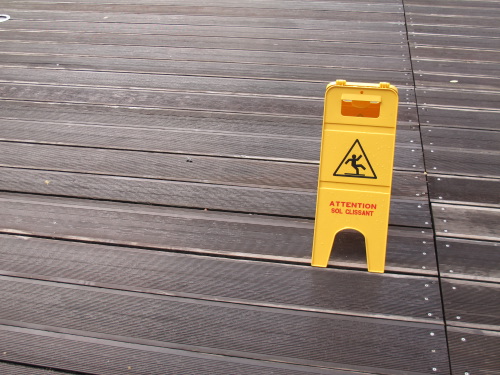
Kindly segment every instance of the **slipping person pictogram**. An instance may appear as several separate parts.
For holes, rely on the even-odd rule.
[[[356,139],[345,155],[344,157],[333,174],[333,176],[344,177],[377,179],[376,174],[358,138]]]
[[[355,175],[364,176],[364,173],[363,175],[359,173],[359,168],[363,168],[361,169],[365,170],[367,169],[361,164],[357,164],[357,163],[363,156],[364,155],[359,155],[359,157],[356,157],[356,154],[353,154],[351,159],[349,159],[343,164],[351,163],[352,169],[353,167],[356,171]]]

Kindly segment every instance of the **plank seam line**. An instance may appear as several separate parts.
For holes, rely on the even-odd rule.
[[[65,375],[96,375],[92,373],[82,372],[71,370],[64,369],[61,367],[49,367],[37,365],[32,364],[27,362],[11,361],[4,359],[0,358],[0,363],[10,364],[16,366],[29,368],[35,370],[43,371],[47,371],[48,375],[55,375],[60,374]]]
[[[158,251],[176,254],[187,254],[191,256],[195,256],[236,260],[241,260],[253,262],[261,262],[275,264],[284,264],[288,266],[310,266],[310,259],[306,258],[281,257],[277,256],[258,254],[236,253],[224,253],[183,249],[176,249],[157,246],[137,245],[133,245],[129,243],[113,241],[98,240],[94,238],[88,238],[72,236],[58,237],[30,233],[18,230],[9,230],[0,228],[0,234],[8,236],[33,238],[73,243],[100,245],[109,246],[131,250],[158,252]],[[436,275],[430,272],[423,272],[419,269],[393,269],[386,267],[386,273],[391,275],[424,277],[436,277]],[[329,265],[327,269],[335,269],[353,271],[361,271],[366,272],[366,264],[357,265],[353,264],[346,266],[336,264],[335,266]]]
[[[84,280],[78,280],[33,274],[29,274],[5,271],[0,271],[0,277],[4,277],[22,280],[40,281],[57,284],[63,284],[75,286],[81,286],[103,290],[135,293],[147,296],[154,296],[171,297],[181,300],[197,300],[232,305],[250,306],[281,310],[286,310],[324,314],[328,314],[341,317],[348,317],[350,316],[362,318],[388,320],[427,324],[443,325],[441,319],[419,318],[410,316],[379,313],[365,313],[353,310],[339,310],[296,305],[284,303],[268,303],[261,301],[248,299],[209,295],[158,289],[142,287],[138,287],[133,285],[124,285],[105,282],[96,282]],[[364,272],[360,269],[347,269],[353,272]],[[300,266],[303,268],[309,267],[305,264]]]
[[[193,50],[217,50],[222,52],[225,51],[244,51],[253,52],[276,53],[298,54],[305,55],[311,55],[330,56],[332,52],[315,52],[313,53],[304,51],[278,50],[247,49],[233,48],[227,48],[209,47],[201,48],[197,47],[181,46],[159,45],[146,46],[149,48],[171,48]],[[400,57],[400,54],[393,53],[395,54],[387,54],[383,55],[373,54],[362,54],[354,55],[357,57],[374,57],[391,58],[403,61],[407,58],[406,54]],[[8,39],[9,42],[23,43],[50,44],[55,44],[60,45],[61,43],[57,41],[37,41],[18,39]],[[90,43],[70,42],[68,41],[63,44],[76,45],[83,45],[81,44],[96,46],[108,46],[112,47],[117,46],[116,44],[104,43]],[[121,47],[145,47],[141,44],[120,44]],[[340,53],[336,53],[337,56],[352,56],[352,54],[338,52]],[[382,47],[387,44],[379,43]],[[355,44],[361,42],[349,42]]]
[[[429,177],[427,173],[428,169],[426,163],[424,148],[422,146],[422,160],[424,167],[428,204],[430,208],[430,212],[431,230],[433,234],[433,240],[438,283],[439,287],[442,319],[444,324],[444,331],[446,342],[446,351],[448,362],[448,370],[450,374],[453,372],[449,344],[448,333],[446,327],[447,326],[446,313],[443,297],[443,286],[441,280],[441,275],[438,250],[436,238],[435,220],[430,199],[429,188]],[[421,144],[424,145],[423,132],[421,125],[419,106],[419,100],[416,80],[413,63],[412,45],[408,28],[412,18],[407,13],[405,2],[405,0],[401,0],[402,2],[407,37],[409,57],[413,81],[413,86],[415,89],[415,101],[417,105],[417,119],[419,126]]]

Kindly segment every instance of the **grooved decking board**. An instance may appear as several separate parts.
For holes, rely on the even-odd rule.
[[[467,18],[472,18],[479,19],[484,17],[488,19],[496,16],[500,16],[500,12],[494,4],[497,2],[483,3],[481,7],[472,7],[462,5],[460,1],[456,1],[454,6],[450,5],[446,6],[442,6],[438,3],[431,6],[425,5],[409,4],[405,6],[406,14],[412,17],[417,16],[421,16],[429,14],[436,15],[446,15],[446,17],[451,17],[456,16],[460,17],[467,16]],[[478,24],[481,25],[481,23],[478,19]]]
[[[201,48],[254,51],[290,52],[299,53],[327,54],[331,53],[335,55],[339,54],[348,55],[355,51],[356,55],[373,57],[381,56],[408,57],[407,47],[402,45],[353,42],[321,41],[309,41],[245,38],[236,37],[182,36],[161,35],[155,36],[138,34],[96,33],[82,33],[39,31],[34,33],[30,31],[10,31],[2,33],[2,40],[18,41],[28,41],[42,43],[46,42],[57,43],[75,43],[126,46],[164,47],[187,48]]]
[[[89,201],[82,199],[56,198],[2,193],[0,198],[3,214],[0,218],[0,231],[4,232],[67,239],[180,251],[213,254],[224,256],[283,260],[310,264],[313,229],[313,221],[303,219],[289,219],[241,214],[117,203]],[[432,275],[436,273],[436,269],[432,231],[424,228],[400,228],[390,227],[389,232],[386,270]],[[331,257],[333,265],[366,269],[366,264],[364,241],[360,237],[342,233],[336,241]]]
[[[321,127],[322,119],[317,117],[297,116],[284,116],[268,114],[250,114],[174,109],[133,108],[110,106],[99,106],[83,104],[13,101],[3,101],[0,115],[10,122],[19,119],[31,121],[27,126],[36,128],[36,124],[51,121],[59,123],[77,125],[104,125],[114,127],[129,127],[143,129],[202,130],[210,132],[222,132],[239,134],[274,135],[292,137],[314,137],[318,140],[321,136]],[[419,132],[414,131],[414,139],[419,138]],[[398,129],[409,127],[405,124]],[[24,125],[19,125],[20,132]],[[409,128],[417,128],[413,124]]]
[[[52,31],[86,33],[105,33],[134,34],[162,36],[179,36],[230,37],[240,37],[260,39],[266,39],[306,41],[336,41],[396,44],[406,43],[406,35],[398,32],[388,33],[386,29],[382,31],[374,30],[358,30],[349,27],[335,28],[333,33],[327,33],[323,30],[314,30],[268,27],[255,28],[255,27],[218,25],[211,26],[207,25],[187,25],[137,24],[128,24],[125,29],[121,23],[98,22],[91,23],[75,21],[71,22],[67,21],[63,22],[56,20],[52,22],[42,21],[30,21],[14,19],[0,25],[0,30],[21,31],[33,30],[40,31]]]
[[[24,170],[0,167],[0,190],[27,193],[119,201],[138,203],[250,213],[281,215],[294,217],[315,218],[316,191],[296,191],[262,188],[217,185],[204,183],[192,183],[134,178],[93,175],[74,173]],[[429,227],[431,220],[429,206],[427,200],[406,199],[393,194],[389,222],[392,225],[420,227]],[[403,191],[404,195],[414,198],[416,194]],[[412,175],[406,182],[414,182]]]
[[[453,374],[462,374],[466,372],[483,375],[496,374],[500,372],[500,358],[498,355],[498,348],[500,345],[500,332],[489,331],[485,330],[477,330],[452,327],[448,327],[448,344],[450,353],[451,365]]]
[[[4,5],[10,9],[34,11],[32,10],[82,12],[125,13],[132,13],[143,17],[148,14],[185,15],[221,16],[263,18],[300,18],[314,20],[343,20],[347,19],[360,22],[366,21],[371,22],[404,22],[402,12],[394,13],[361,12],[355,11],[323,10],[315,10],[301,9],[300,12],[292,8],[275,9],[271,10],[263,8],[254,8],[241,6],[235,7],[226,7],[195,5],[191,6],[178,5],[142,4],[133,3],[129,4],[90,3],[26,3],[14,1],[9,1]]]
[[[104,121],[100,124],[94,124],[33,120],[28,121],[0,118],[0,140],[44,144],[77,146],[98,148],[179,153],[246,158],[289,161],[315,162],[319,161],[319,153],[321,134],[320,123],[309,126],[295,122],[296,127],[302,126],[310,134],[284,135],[275,134],[279,124],[270,122],[266,128],[264,123],[256,124],[244,123],[240,129],[236,129],[237,119],[230,123],[222,119],[214,120],[166,115],[162,118],[162,126],[154,127],[156,118],[149,119],[151,128],[138,127],[134,118],[122,126]],[[400,125],[397,130],[396,139],[397,147],[411,147],[421,154],[420,133],[408,126]],[[406,151],[401,148],[396,151],[397,158]],[[233,126],[232,131],[226,131],[223,125]],[[212,129],[210,125],[218,125],[218,129]],[[290,119],[289,126],[294,120]],[[95,120],[100,121],[97,115]]]
[[[246,64],[227,62],[161,60],[103,57],[41,54],[28,55],[0,52],[0,64],[11,66],[40,67],[54,69],[126,72],[151,73],[158,75],[189,75],[197,77],[227,77],[265,79],[294,80],[316,82],[321,82],[324,87],[326,82],[341,77],[348,81],[362,80],[369,82],[386,81],[396,85],[408,85],[412,84],[410,72],[356,69],[352,69],[344,67],[334,67],[322,68],[305,66],[283,65],[274,65]],[[301,91],[289,93],[297,95]]]
[[[500,270],[498,267],[498,261],[500,258],[500,243],[496,242],[477,241],[436,237],[436,242],[441,274],[447,277],[470,279],[482,281],[491,281],[500,282]]]
[[[498,26],[497,17],[471,17],[465,16],[461,17],[457,17],[438,14],[408,14],[407,17],[408,22],[413,24],[436,25],[451,25],[455,27],[464,26],[474,26],[479,25],[483,27],[488,27],[497,28]]]
[[[208,17],[201,15],[180,14],[176,15],[158,14],[147,14],[140,17],[136,14],[119,13],[79,12],[52,11],[48,12],[40,11],[20,10],[4,7],[3,12],[10,14],[14,18],[22,20],[38,20],[54,22],[65,21],[77,21],[106,23],[139,24],[184,25],[189,26],[193,25],[216,26],[222,25],[236,27],[269,28],[278,28],[312,30],[323,30],[325,35],[336,29],[361,30],[374,30],[406,34],[405,24],[398,22],[374,22],[370,21],[356,22],[344,18],[323,20],[292,17],[288,19],[283,18],[232,17],[219,15]]]
[[[0,277],[2,299],[9,310],[0,312],[0,323],[30,328],[46,327],[50,331],[87,335],[102,338],[114,338],[120,341],[138,342],[175,349],[186,349],[201,352],[334,368],[371,371],[387,374],[409,371],[427,374],[433,366],[442,374],[448,374],[444,328],[438,325],[352,317],[249,306],[144,294],[72,285],[15,279]],[[437,353],[431,353],[431,349],[437,349]],[[381,352],[380,347],[388,349]]]
[[[498,191],[500,191],[500,180],[477,177],[470,177],[446,175],[428,175],[427,178],[428,179],[429,195],[432,200],[437,201],[441,200],[455,202],[477,205],[495,206],[496,207],[500,206],[500,201],[498,195]]]
[[[414,39],[418,40],[422,37],[426,37],[435,36],[439,38],[441,37],[451,37],[456,36],[472,38],[481,37],[485,37],[489,39],[493,39],[498,31],[497,28],[485,27],[478,25],[474,27],[453,26],[445,25],[437,25],[415,24],[408,24],[407,26],[409,31],[408,35],[409,39]]]
[[[283,96],[242,94],[235,95],[230,93],[202,93],[195,91],[172,91],[148,89],[127,89],[61,86],[46,85],[5,83],[0,88],[0,98],[8,100],[19,100],[92,105],[97,105],[130,107],[130,106],[150,108],[179,109],[197,111],[231,112],[262,115],[309,116],[321,118],[323,110],[323,100],[318,98],[284,97]],[[415,119],[415,104],[400,103],[397,117],[401,122]]]
[[[348,3],[341,1],[316,1],[306,2],[298,0],[288,0],[284,3],[276,0],[255,0],[250,3],[245,3],[245,7],[263,9],[285,9],[308,10],[314,10],[319,11],[324,10],[374,12],[388,12],[401,13],[402,7],[400,2],[390,1],[386,0],[375,3],[366,3],[366,0],[355,0]],[[241,8],[241,3],[236,3],[232,0],[211,0],[210,6]],[[120,4],[124,5],[131,4],[135,2],[128,0],[110,0],[107,4]],[[160,3],[164,6],[178,6],[179,2],[175,0],[164,0]],[[199,2],[192,0],[186,0],[181,4],[192,6],[198,6]],[[158,5],[158,0],[144,0],[140,3],[151,5]],[[50,1],[44,0],[31,0],[30,3],[37,3],[50,4]],[[99,4],[99,0],[86,0],[86,4]],[[64,2],[67,4],[79,4],[80,0],[73,0]],[[11,0],[7,3],[14,3]]]
[[[412,44],[418,48],[421,46],[430,46],[437,47],[442,46],[448,48],[462,48],[466,49],[470,48],[479,49],[486,49],[491,50],[500,49],[500,41],[498,38],[484,37],[471,37],[467,35],[415,35],[410,38]]]
[[[417,88],[416,90],[420,105],[424,106],[426,105],[453,106],[471,108],[481,108],[499,110],[500,108],[500,91],[493,92],[489,91],[454,89],[424,88]]]
[[[184,61],[191,61],[250,64],[277,65],[287,66],[336,67],[406,71],[410,70],[410,60],[401,56],[380,56],[376,58],[359,56],[352,47],[349,54],[341,55],[285,52],[267,51],[253,51],[207,48],[156,47],[140,46],[129,46],[89,44],[54,43],[3,41],[0,44],[3,52],[28,53],[41,53],[59,55],[134,58],[140,58],[154,60],[160,60],[167,64],[169,60]]]
[[[440,173],[448,173],[471,176],[496,177],[500,177],[498,166],[500,163],[500,153],[484,151],[478,151],[462,149],[458,149],[453,150],[430,146],[425,146],[424,151],[427,166]]]
[[[426,58],[443,59],[466,61],[476,61],[495,62],[500,59],[500,50],[495,50],[458,48],[435,46],[412,46],[412,59]],[[498,24],[497,21],[495,18],[495,23]]]
[[[496,130],[500,129],[498,122],[499,111],[495,110],[483,110],[466,108],[446,107],[441,107],[419,106],[418,111],[419,111],[420,123],[423,125],[431,125],[446,126],[452,128],[466,128],[473,129]]]
[[[284,363],[260,361],[248,359],[214,355],[108,340],[29,329],[0,325],[0,342],[2,346],[8,348],[8,358],[16,362],[67,370],[68,371],[79,371],[78,374],[106,375],[129,374],[167,375],[208,373],[218,375],[236,374],[247,375],[290,375],[313,374],[336,375],[356,375],[362,373],[305,366],[292,365]],[[30,375],[33,373],[23,374],[15,373],[11,375]],[[40,371],[34,374],[46,374]]]
[[[498,152],[498,145],[500,141],[500,132],[490,131],[458,129],[452,130],[445,128],[421,126],[421,128],[426,164],[427,168],[438,173],[448,173],[484,177],[499,177],[500,173],[498,169],[500,162],[500,152]]]
[[[498,241],[500,238],[498,231],[498,225],[500,217],[500,209],[484,207],[460,206],[432,203],[432,209],[436,234],[442,236],[494,241]]]
[[[437,6],[441,7],[446,10],[450,7],[454,8],[458,6],[463,7],[470,7],[472,8],[477,7],[482,8],[487,7],[491,7],[494,3],[494,1],[486,0],[460,0],[457,4],[457,0],[440,0],[438,4],[432,0],[405,0],[405,4],[410,4],[415,7]]]
[[[286,80],[274,80],[226,78],[182,75],[168,75],[109,72],[83,71],[72,71],[56,69],[40,69],[3,67],[2,72],[9,81],[56,85],[64,85],[92,87],[121,88],[138,88],[171,91],[178,91],[180,96],[183,92],[214,93],[220,93],[237,95],[246,94],[269,96],[283,96],[295,98],[314,98],[323,99],[325,92],[326,82],[301,82]],[[415,102],[415,95],[413,89],[407,88],[400,88],[400,102]]]
[[[425,88],[430,87],[436,88],[440,87],[444,89],[454,89],[460,87],[466,90],[487,90],[498,91],[500,84],[500,79],[496,77],[485,76],[483,77],[475,75],[465,76],[461,74],[450,73],[448,74],[443,73],[435,74],[430,74],[420,71],[418,75],[418,79],[416,81],[416,86]],[[479,75],[479,72],[475,73]]]
[[[498,302],[500,299],[500,284],[474,281],[467,281],[452,279],[441,279],[441,286],[443,297],[444,310],[446,315],[447,324],[450,325],[474,328],[494,330],[500,330],[500,317],[498,313]]]
[[[1,274],[88,285],[192,298],[233,302],[254,305],[319,311],[361,316],[384,317],[397,320],[440,322],[442,317],[439,284],[434,278],[426,277],[375,274],[362,271],[352,271],[226,259],[115,247],[0,235],[0,253],[2,257]],[[352,290],[356,290],[354,299]]]
[[[28,366],[17,364],[4,362],[0,362],[0,373],[3,375],[49,375],[66,374],[70,374],[70,373],[57,370],[48,369],[37,367]],[[2,342],[3,346],[6,344]]]
[[[467,62],[425,59],[421,59],[417,60],[411,60],[416,74],[415,78],[418,80],[420,72],[435,72],[445,74],[453,74],[453,77],[450,77],[450,80],[455,79],[460,82],[460,74],[466,77],[475,75],[482,76],[487,76],[496,79],[500,73],[500,68],[496,62],[489,63],[487,62]]]
[[[321,127],[322,119],[317,117],[297,116],[284,116],[268,114],[251,114],[173,109],[132,108],[112,106],[100,106],[81,104],[14,101],[3,101],[0,115],[2,119],[2,126],[8,135],[8,124],[12,121],[24,120],[31,121],[31,124],[19,124],[18,131],[22,133],[22,129],[27,126],[33,128],[34,135],[38,132],[36,128],[48,122],[54,122],[63,125],[102,125],[114,127],[127,128],[153,129],[144,132],[144,136],[155,130],[195,130],[199,131],[231,133],[249,135],[278,135],[292,138],[299,137],[312,137],[318,141],[321,137]],[[409,117],[408,122],[399,121],[397,129],[397,143],[415,144],[420,148],[420,135],[416,113],[416,106],[411,109],[405,109]],[[64,133],[68,128],[58,128]],[[54,134],[54,139],[61,136]],[[113,133],[113,128],[108,130]]]
[[[62,146],[1,142],[2,154],[0,161],[1,166],[84,173],[100,174],[131,177],[142,177],[158,179],[262,187],[267,186],[298,189],[317,189],[317,163],[311,164],[246,159],[242,158],[214,157],[192,154],[163,153]],[[422,157],[416,148],[400,147],[396,155],[395,169],[417,170],[421,169]],[[317,142],[308,142],[315,146],[310,149],[310,157],[317,152]]]
[[[422,126],[421,129],[423,144],[428,147],[447,148],[451,150],[472,151],[478,153],[482,151],[486,153],[491,154],[498,152],[498,144],[500,141],[500,132],[494,131],[488,131],[472,129],[453,129],[452,131],[448,128]]]

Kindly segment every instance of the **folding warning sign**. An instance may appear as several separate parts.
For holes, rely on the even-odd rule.
[[[346,229],[354,229],[363,234],[365,238],[368,268],[370,272],[384,272],[388,227],[398,103],[398,95],[396,87],[384,82],[379,84],[349,83],[338,79],[336,82],[328,85],[326,90],[317,202],[313,245],[312,266],[326,267],[328,262],[336,233]]]

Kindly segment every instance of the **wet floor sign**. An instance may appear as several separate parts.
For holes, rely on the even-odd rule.
[[[312,266],[326,267],[328,262],[336,234],[345,229],[354,229],[363,234],[365,238],[368,268],[370,272],[384,272],[388,227],[398,104],[398,96],[397,89],[388,83],[372,84],[354,83],[339,80],[328,85],[326,89],[318,189],[312,259]]]

